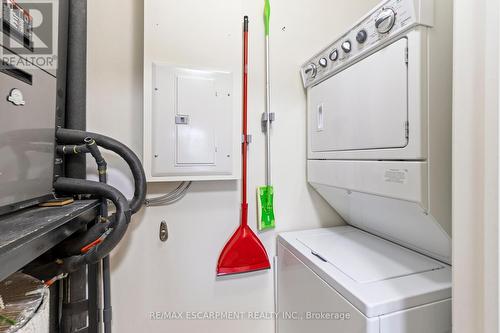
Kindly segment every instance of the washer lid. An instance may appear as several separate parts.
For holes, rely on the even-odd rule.
[[[300,236],[296,239],[310,249],[314,255],[334,266],[355,281],[359,283],[368,283],[391,279],[420,273],[445,268],[440,263],[403,247],[364,232],[355,229],[338,234],[332,233]]]

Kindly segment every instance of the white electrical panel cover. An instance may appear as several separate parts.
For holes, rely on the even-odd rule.
[[[168,64],[152,63],[152,100],[149,118],[150,124],[145,124],[145,142],[150,142],[150,148],[144,155],[149,181],[209,180],[232,179],[237,178],[234,166],[235,149],[233,107],[233,76],[231,72],[204,70],[174,66]]]

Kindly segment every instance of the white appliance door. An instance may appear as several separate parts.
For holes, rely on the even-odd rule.
[[[369,283],[397,278],[444,268],[442,264],[415,252],[370,234],[355,229],[340,234],[330,233],[308,236],[302,236],[297,239],[311,250],[312,254],[331,264],[358,283]]]
[[[324,281],[282,245],[278,244],[278,261],[276,286],[277,290],[277,333],[284,333],[379,333],[379,317],[367,318],[355,307],[333,288]]]
[[[401,148],[406,146],[408,142],[406,131],[408,119],[407,38],[402,38],[368,57],[340,72],[319,84],[309,89],[309,103],[308,107],[311,148],[313,152],[395,148]]]

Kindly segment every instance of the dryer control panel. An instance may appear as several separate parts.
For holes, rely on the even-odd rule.
[[[433,26],[433,0],[389,0],[379,5],[352,27],[349,31],[309,60],[302,66],[301,71],[303,82],[305,88],[315,85],[375,51],[403,33],[417,26]]]

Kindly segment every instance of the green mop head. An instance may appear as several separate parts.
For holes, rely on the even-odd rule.
[[[275,227],[275,220],[273,202],[274,192],[272,186],[265,186],[257,188],[258,213],[259,217],[258,224],[258,230],[264,230],[271,229]]]

